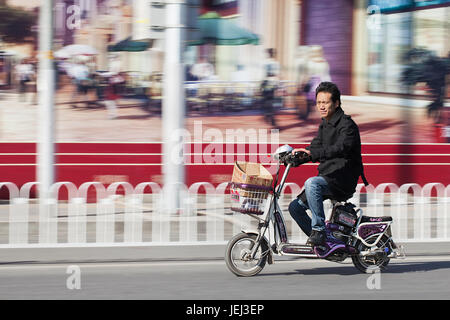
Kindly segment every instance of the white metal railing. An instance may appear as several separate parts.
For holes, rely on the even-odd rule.
[[[202,182],[183,187],[183,195],[179,210],[175,213],[167,214],[164,209],[164,202],[174,200],[168,195],[164,200],[164,189],[155,182],[140,183],[134,187],[127,182],[117,182],[106,187],[98,182],[87,182],[77,187],[72,182],[58,182],[51,186],[49,199],[40,203],[37,199],[30,198],[30,189],[39,187],[38,182],[25,183],[21,188],[12,183],[0,183],[0,191],[9,191],[9,200],[0,205],[0,248],[16,247],[101,246],[158,245],[195,243],[199,244],[224,243],[245,226],[255,227],[255,221],[246,215],[230,211],[230,202],[226,182],[214,187],[211,183]],[[450,185],[446,186],[440,183],[429,183],[423,186],[411,183],[398,186],[392,183],[385,183],[375,186],[358,185],[355,195],[349,200],[363,209],[365,215],[379,216],[390,215],[394,218],[393,231],[394,238],[399,242],[411,242],[450,241],[449,209],[450,205]],[[283,210],[289,236],[292,241],[305,241],[306,237],[290,216],[287,209],[289,204],[300,192],[300,186],[294,183],[287,183],[280,201]],[[62,189],[66,189],[67,199],[59,200]],[[329,201],[325,201],[325,209],[329,212],[331,205]]]

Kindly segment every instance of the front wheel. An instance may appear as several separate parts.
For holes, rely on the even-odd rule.
[[[253,276],[259,273],[265,266],[269,252],[268,245],[264,239],[261,241],[254,258],[251,258],[251,252],[256,242],[257,236],[256,234],[240,233],[232,238],[229,242],[226,249],[225,258],[226,264],[230,271],[239,276]]]

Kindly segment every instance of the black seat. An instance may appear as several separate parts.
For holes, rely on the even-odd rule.
[[[362,216],[361,221],[361,223],[368,222],[384,222],[391,221],[393,220],[391,216],[374,217],[366,216]]]

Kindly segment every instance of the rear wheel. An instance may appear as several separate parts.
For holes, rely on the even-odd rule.
[[[252,250],[256,243],[257,234],[240,233],[232,238],[227,245],[225,258],[226,264],[230,271],[239,276],[253,276],[259,273],[265,266],[269,252],[268,246],[265,240],[261,241],[254,258],[250,256]]]
[[[360,253],[352,256],[353,263],[357,269],[364,273],[373,273],[378,272],[384,270],[387,266],[390,260],[388,256],[388,252],[385,251],[385,247],[386,248],[390,249],[389,243],[389,239],[385,234],[376,245],[378,250],[376,252],[367,255],[361,254],[361,252],[366,252],[373,246],[367,246],[360,241],[357,245],[357,249]],[[370,244],[375,242],[378,236],[379,235],[374,235],[366,239],[366,242]]]

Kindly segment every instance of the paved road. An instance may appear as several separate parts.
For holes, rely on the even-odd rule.
[[[257,276],[250,278],[239,278],[230,273],[221,259],[202,259],[194,261],[152,261],[135,259],[128,261],[94,261],[87,263],[36,263],[27,261],[0,264],[0,299],[171,299],[216,300],[231,299],[235,300],[248,299],[256,300],[301,299],[448,299],[450,295],[450,280],[448,276],[450,269],[450,255],[408,257],[404,260],[393,260],[385,273],[373,275],[359,273],[348,260],[342,264],[316,260],[277,260],[274,265],[269,265]]]

